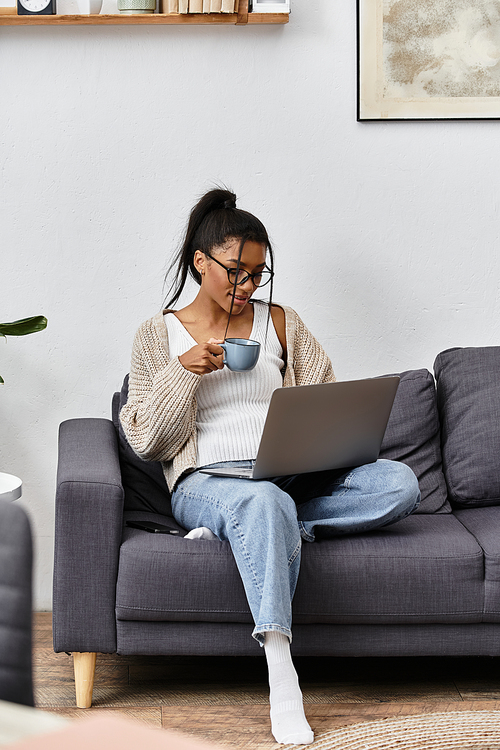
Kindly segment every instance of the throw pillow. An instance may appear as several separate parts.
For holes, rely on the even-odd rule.
[[[443,464],[450,497],[454,504],[464,507],[496,505],[500,504],[500,472],[499,467],[500,443],[500,347],[455,348],[444,351],[437,356],[434,366],[437,384],[438,405],[442,427]]]
[[[430,372],[424,369],[400,372],[400,382],[382,445],[380,457],[400,461],[408,465],[416,474],[421,492],[421,503],[416,513],[427,514],[452,512],[447,499],[446,485],[442,467],[440,440],[440,429],[434,380]]]
[[[124,506],[124,511],[146,511],[173,517],[171,506],[170,494],[160,462],[144,461],[134,452],[128,442],[119,419],[120,408],[127,402],[128,394],[128,374],[124,380],[121,392],[115,394],[113,401],[112,418],[118,433],[120,463],[125,497]]]

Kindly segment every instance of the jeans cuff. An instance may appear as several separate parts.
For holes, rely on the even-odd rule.
[[[291,644],[292,640],[292,634],[290,628],[285,628],[276,624],[271,624],[265,625],[266,624],[255,628],[251,636],[256,639],[262,647],[263,645],[264,647],[265,635],[266,632],[274,631],[279,632],[287,636]]]

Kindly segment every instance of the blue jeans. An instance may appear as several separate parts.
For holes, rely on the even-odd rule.
[[[404,464],[386,460],[379,461],[343,472],[323,472],[257,481],[209,475],[196,471],[179,482],[172,496],[172,508],[176,520],[188,530],[202,526],[208,527],[220,540],[229,542],[241,577],[255,624],[253,636],[263,644],[265,631],[275,630],[286,634],[291,639],[292,601],[299,573],[302,540],[312,542],[317,538],[364,532],[401,520],[415,510],[421,499],[415,474]],[[251,466],[251,461],[221,463],[217,466]]]

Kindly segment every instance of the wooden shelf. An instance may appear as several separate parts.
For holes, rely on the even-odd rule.
[[[221,13],[207,14],[156,14],[148,14],[128,15],[122,14],[100,15],[22,15],[0,14],[0,26],[11,25],[113,25],[191,25],[195,24],[202,25],[218,24],[223,25],[285,24],[289,22],[289,14],[258,13],[236,14],[225,14]]]

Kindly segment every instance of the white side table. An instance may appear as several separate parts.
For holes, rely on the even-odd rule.
[[[5,473],[0,472],[0,500],[14,501],[20,498],[22,494],[22,482],[18,477]]]

